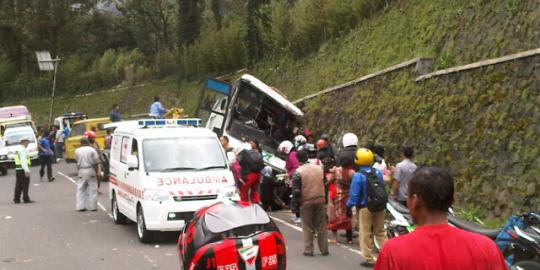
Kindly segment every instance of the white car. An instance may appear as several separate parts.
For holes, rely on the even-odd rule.
[[[32,161],[36,160],[39,156],[38,153],[37,140],[35,135],[34,130],[31,126],[23,126],[19,127],[11,127],[6,129],[4,135],[2,145],[0,148],[0,163],[13,163],[15,158],[15,153],[18,147],[20,147],[20,141],[24,136],[30,139],[29,143],[27,147],[27,152],[29,156]]]
[[[225,200],[238,200],[238,196],[226,156],[215,133],[205,128],[199,127],[202,122],[198,119],[159,119],[157,120],[143,120],[122,122],[118,124],[113,134],[110,157],[109,193],[113,218],[116,224],[124,223],[128,219],[137,223],[138,236],[141,242],[148,242],[153,238],[153,234],[158,231],[180,231],[198,209]]]

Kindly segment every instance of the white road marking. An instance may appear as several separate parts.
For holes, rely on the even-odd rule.
[[[298,226],[294,225],[291,224],[283,220],[273,216],[271,216],[271,218],[291,228],[300,232],[302,232],[302,228]]]
[[[111,213],[109,213],[105,207],[98,201],[97,203],[98,207],[106,213],[107,213],[110,218],[113,218]],[[70,177],[65,174],[61,172],[57,172],[57,173],[70,181],[74,184],[76,184],[76,181]]]
[[[291,224],[279,218],[277,218],[273,216],[271,216],[271,218],[288,227],[300,232],[302,232],[302,228],[296,225]],[[336,243],[336,245],[349,251],[357,254],[361,255],[361,252],[346,245],[340,243]]]

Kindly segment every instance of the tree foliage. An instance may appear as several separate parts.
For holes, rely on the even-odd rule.
[[[0,83],[5,91],[19,92],[27,84],[30,92],[36,91],[50,75],[38,72],[34,51],[47,49],[52,55],[61,57],[59,81],[60,92],[87,91],[123,83],[129,83],[145,78],[173,76],[202,77],[226,72],[252,65],[265,58],[286,54],[301,56],[315,51],[323,42],[344,34],[385,5],[388,0],[153,0],[0,0]],[[126,57],[134,62],[118,60]]]
[[[195,0],[178,0],[178,25],[179,43],[185,46],[191,45],[196,41],[200,34],[201,24],[201,13],[203,9],[203,1]]]

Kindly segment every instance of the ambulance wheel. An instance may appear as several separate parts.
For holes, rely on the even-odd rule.
[[[125,224],[127,220],[126,216],[121,213],[118,207],[118,203],[117,202],[115,193],[114,192],[111,201],[111,206],[112,216],[115,224]]]
[[[137,232],[140,242],[145,243],[151,242],[153,238],[153,234],[152,231],[147,230],[146,228],[143,210],[141,206],[139,205],[138,204],[137,211]]]

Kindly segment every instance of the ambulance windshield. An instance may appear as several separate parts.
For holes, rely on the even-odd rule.
[[[31,131],[26,132],[6,133],[5,138],[5,146],[11,146],[18,145],[20,144],[20,140],[25,137],[28,138],[30,143],[35,143],[34,135],[32,131]]]
[[[147,139],[143,141],[143,160],[145,168],[147,172],[161,172],[186,171],[195,171],[217,169],[227,169],[227,162],[218,140],[214,138],[181,138],[171,138]]]

